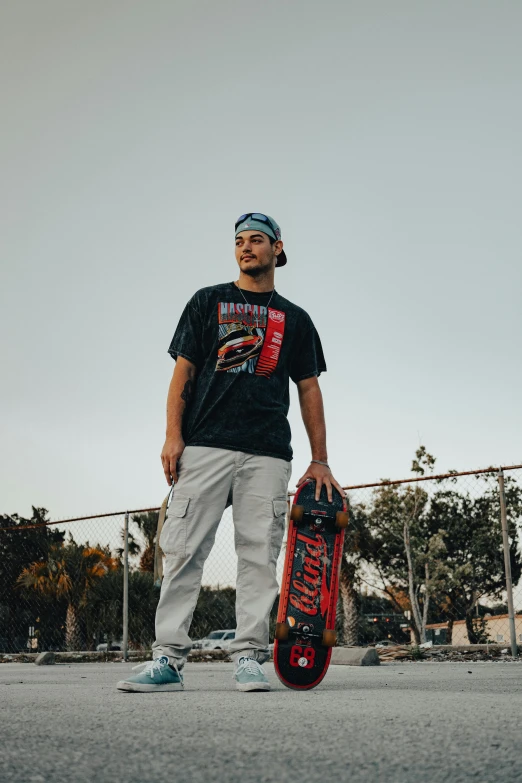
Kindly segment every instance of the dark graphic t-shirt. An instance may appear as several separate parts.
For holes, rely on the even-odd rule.
[[[186,305],[169,348],[172,358],[183,357],[197,366],[197,377],[193,394],[184,418],[183,435],[186,445],[216,447],[281,458],[290,461],[292,457],[290,428],[287,417],[289,406],[289,377],[295,382],[320,374],[326,367],[319,337],[307,312],[276,293],[256,293],[245,291],[245,298],[233,282],[200,289]]]

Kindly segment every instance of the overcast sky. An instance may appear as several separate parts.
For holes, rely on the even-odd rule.
[[[363,1],[305,0],[190,0],[81,0],[13,0],[1,4],[2,112],[0,241],[2,266],[1,513],[29,514],[31,504],[48,507],[53,518],[158,504],[167,490],[159,458],[164,436],[166,392],[174,364],[166,352],[184,303],[200,287],[237,278],[233,247],[233,220],[247,210],[268,212],[280,223],[289,263],[276,274],[276,290],[309,311],[322,339],[329,371],[321,379],[326,405],[330,461],[342,484],[408,475],[413,453],[421,442],[438,457],[437,468],[461,470],[522,461],[521,273],[522,4],[516,0]],[[309,450],[294,391],[291,410],[295,480],[309,463]]]

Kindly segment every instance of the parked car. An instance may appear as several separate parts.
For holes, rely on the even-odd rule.
[[[97,651],[119,651],[123,650],[123,640],[118,641],[113,641],[110,643],[107,642],[98,644],[96,648]]]
[[[212,632],[205,637],[193,643],[193,648],[197,649],[216,650],[228,650],[231,642],[235,637],[236,629],[226,629],[222,630],[217,630]]]

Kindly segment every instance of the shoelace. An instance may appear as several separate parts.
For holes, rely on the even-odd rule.
[[[243,660],[238,666],[237,670],[237,674],[245,672],[250,675],[254,676],[260,673],[260,664],[254,659],[249,658]]]
[[[161,659],[155,659],[145,663],[139,664],[132,669],[135,670],[143,670],[144,674],[148,675],[153,679],[156,673],[158,673],[164,664],[160,663]],[[183,678],[175,662],[169,665],[171,665],[175,670],[180,680],[181,687],[184,688]]]

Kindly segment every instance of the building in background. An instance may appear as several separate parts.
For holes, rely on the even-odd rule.
[[[494,644],[509,644],[510,640],[509,627],[509,617],[506,613],[501,615],[487,615],[482,619],[484,623],[484,632],[487,636],[487,642]],[[427,641],[431,641],[435,645],[443,645],[448,644],[448,622],[430,624],[426,626],[426,633]],[[465,620],[454,621],[451,645],[456,646],[464,646],[470,644],[468,637]],[[516,614],[515,623],[517,643],[522,646],[522,614]],[[414,635],[410,628],[411,642],[415,643]]]

